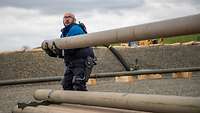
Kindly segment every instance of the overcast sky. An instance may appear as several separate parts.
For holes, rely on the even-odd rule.
[[[156,21],[173,18],[190,15],[196,14],[200,13],[200,0],[0,0],[0,51],[11,51],[20,49],[24,46],[28,46],[32,48],[40,46],[41,42],[46,39],[52,39],[60,37],[60,30],[63,26],[62,21],[63,13],[67,11],[68,12],[73,12],[76,16],[78,21],[85,23],[89,33],[93,32],[111,29],[115,28],[141,24]]]

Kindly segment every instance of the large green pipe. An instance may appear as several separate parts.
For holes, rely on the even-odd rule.
[[[156,95],[138,94],[124,93],[104,92],[94,92],[74,91],[53,90],[47,89],[39,89],[41,90],[36,90],[34,94],[34,98],[37,100],[47,100],[51,102],[57,102],[73,104],[89,105],[94,106],[109,107],[113,108],[124,109],[142,111],[152,112],[161,113],[200,113],[200,97],[192,97],[172,96]]]
[[[72,38],[59,38],[51,40],[49,40],[43,41],[48,43],[50,49],[52,46],[53,42],[55,42],[55,44],[58,48],[63,49],[79,48],[106,44],[123,42],[132,41],[144,40],[149,39],[158,38],[162,37],[163,38],[181,35],[187,35],[200,33],[200,21],[199,23],[200,17],[200,13],[196,15],[188,16],[174,19],[157,22],[156,22],[145,24],[134,26],[132,26],[121,28],[110,30],[92,33],[86,34],[84,35],[72,36]],[[46,44],[42,42],[42,45],[45,49]]]
[[[187,68],[180,68],[164,69],[158,69],[142,70],[130,71],[114,72],[101,73],[91,74],[90,78],[104,78],[109,77],[126,76],[131,76],[145,74],[157,74],[157,73],[161,74],[177,72],[191,72],[200,71],[200,67],[191,67]],[[0,81],[0,86],[9,85],[26,84],[31,83],[48,82],[55,81],[59,81],[64,77],[62,76],[57,76],[53,77],[44,77],[28,79],[9,80]]]
[[[12,113],[72,113],[70,112],[65,109],[64,109],[57,107],[57,108],[49,106],[39,105],[37,107],[35,106],[36,107],[30,106],[28,106],[23,109],[22,108],[18,108],[18,106],[15,106],[12,111]]]
[[[64,103],[66,104],[52,104],[47,106],[41,105],[35,106],[37,107],[26,106],[26,107],[22,109],[17,107],[17,106],[13,108],[12,113],[136,113],[135,111],[129,110],[120,109],[110,108],[101,107],[91,106],[80,105],[72,104],[68,104]]]

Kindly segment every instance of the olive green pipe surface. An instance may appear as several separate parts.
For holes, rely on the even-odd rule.
[[[48,47],[52,49],[53,42],[55,42],[55,44],[58,48],[63,49],[79,48],[93,46],[108,44],[112,43],[116,43],[132,41],[136,41],[149,39],[158,38],[165,38],[174,36],[185,35],[196,34],[200,33],[200,21],[199,23],[200,18],[200,14],[196,14],[198,15],[194,15],[183,17],[167,20],[156,22],[139,25],[133,26],[104,31],[97,32],[81,35],[73,36],[70,38],[60,38],[49,40],[47,40],[43,41],[42,46],[44,48],[46,48],[46,44],[44,43],[48,43]]]
[[[47,106],[40,105],[36,107],[28,106],[23,109],[19,108],[16,106],[13,108],[12,113],[72,113],[66,110],[66,112],[64,109],[57,107],[58,108]]]
[[[34,94],[34,98],[37,100],[47,100],[51,102],[57,102],[73,104],[89,105],[105,107],[109,107],[113,108],[124,109],[142,111],[152,112],[167,113],[200,113],[200,98],[198,97],[191,97],[171,96],[157,95],[137,94],[124,93],[104,92],[94,92],[74,91],[53,90],[47,89],[38,89],[40,90],[36,90]]]
[[[13,108],[13,113],[138,113],[138,112],[130,110],[119,109],[109,108],[102,107],[90,106],[81,105],[71,104],[59,104],[57,105],[53,104],[51,105],[45,106],[41,105],[34,107],[28,106],[23,109],[17,107],[17,106]],[[145,112],[141,112],[139,113],[143,113]]]

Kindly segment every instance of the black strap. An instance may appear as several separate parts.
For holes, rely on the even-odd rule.
[[[24,102],[19,102],[17,103],[18,107],[19,108],[23,109],[29,106],[35,107],[39,105],[50,105],[51,103],[49,101],[45,100],[46,101],[36,102],[34,101],[26,103]]]
[[[81,23],[79,20],[79,24],[78,24],[87,35],[87,30],[85,25],[83,24],[85,23]]]

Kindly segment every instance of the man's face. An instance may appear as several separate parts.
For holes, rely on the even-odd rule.
[[[63,22],[65,26],[66,26],[74,22],[74,21],[73,17],[69,16],[71,15],[65,14],[63,18]]]

